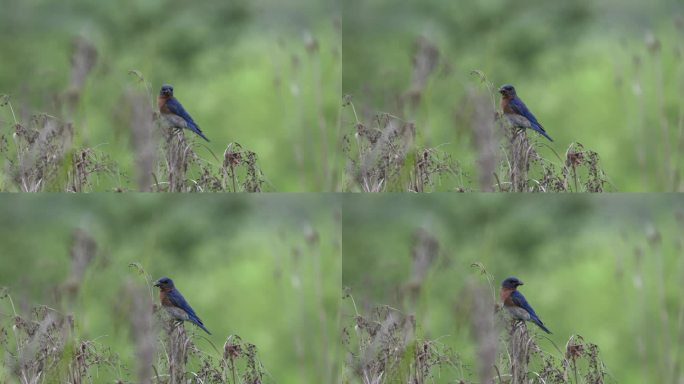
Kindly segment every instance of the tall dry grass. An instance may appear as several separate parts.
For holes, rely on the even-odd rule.
[[[419,148],[415,146],[416,131],[417,127],[412,123],[407,122],[396,116],[388,114],[380,114],[374,117],[372,123],[368,124],[359,121],[351,97],[347,96],[344,103],[353,110],[356,117],[355,132],[345,138],[344,152],[347,157],[347,183],[345,190],[359,190],[365,192],[403,191],[410,192],[424,192],[432,190],[442,177],[461,177],[458,164],[451,159],[450,155],[439,148]]]

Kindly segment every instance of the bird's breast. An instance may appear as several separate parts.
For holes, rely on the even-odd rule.
[[[511,113],[507,111],[511,109],[510,108],[508,105],[509,99],[508,99],[504,96],[502,96],[500,100],[500,106],[501,110],[505,113]]]
[[[157,100],[158,108],[161,113],[167,113],[169,112],[167,106],[166,108],[166,103],[167,99],[165,97],[159,96],[158,96]]]
[[[500,298],[502,302],[506,303],[507,300],[510,301],[510,296],[513,290],[509,288],[502,288],[500,291]]]

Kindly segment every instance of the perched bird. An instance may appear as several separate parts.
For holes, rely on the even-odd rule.
[[[190,321],[198,326],[206,332],[211,335],[200,319],[181,294],[175,287],[173,281],[167,277],[162,277],[154,283],[154,287],[159,287],[160,291],[160,299],[162,307],[175,319],[181,321]]]
[[[532,321],[547,333],[551,333],[545,326],[536,314],[523,295],[516,288],[524,283],[515,277],[509,277],[502,281],[501,287],[500,296],[504,306],[512,316],[513,318],[525,321]]]
[[[187,112],[179,101],[173,96],[173,86],[169,84],[163,84],[158,97],[158,107],[161,114],[164,117],[171,127],[180,129],[185,128],[190,130],[209,142],[209,140],[202,132],[192,118]]]
[[[518,96],[517,96],[515,88],[510,84],[506,84],[500,87],[499,92],[502,95],[500,105],[504,113],[509,119],[513,125],[522,128],[531,128],[551,141],[553,141],[532,113]]]

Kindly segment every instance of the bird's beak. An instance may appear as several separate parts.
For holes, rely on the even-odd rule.
[[[521,280],[518,285],[524,285],[524,284]]]
[[[505,93],[504,92],[503,88],[501,88],[497,91],[501,94]]]
[[[158,287],[160,286],[160,282],[158,281],[156,281],[153,285],[153,286]]]

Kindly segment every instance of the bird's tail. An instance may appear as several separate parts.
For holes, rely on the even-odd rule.
[[[211,333],[198,318],[194,318],[192,316],[189,320],[199,327],[203,330],[210,335],[211,335]]]
[[[545,131],[541,131],[543,132],[539,132],[550,141],[553,142],[553,140]]]
[[[202,132],[196,125],[190,124],[188,125],[188,129],[189,129],[195,133],[208,142],[210,142],[210,141]]]
[[[535,324],[539,326],[542,330],[549,334],[551,334],[551,331],[547,328],[545,326],[541,320],[537,317],[536,316],[532,316],[531,319]]]
[[[547,134],[543,128],[539,127],[538,127],[533,124],[532,127],[535,131],[547,138],[549,141],[553,142],[553,139]]]
[[[203,324],[198,324],[201,329],[204,330],[207,334],[211,335],[211,332],[209,331],[208,330]],[[547,329],[546,331],[549,333],[550,333]]]
[[[549,139],[549,141],[553,142],[553,139],[548,135],[544,129],[544,128],[539,127],[539,129],[536,128],[538,127],[532,126],[532,130],[533,129],[538,132],[539,132],[539,134]]]

